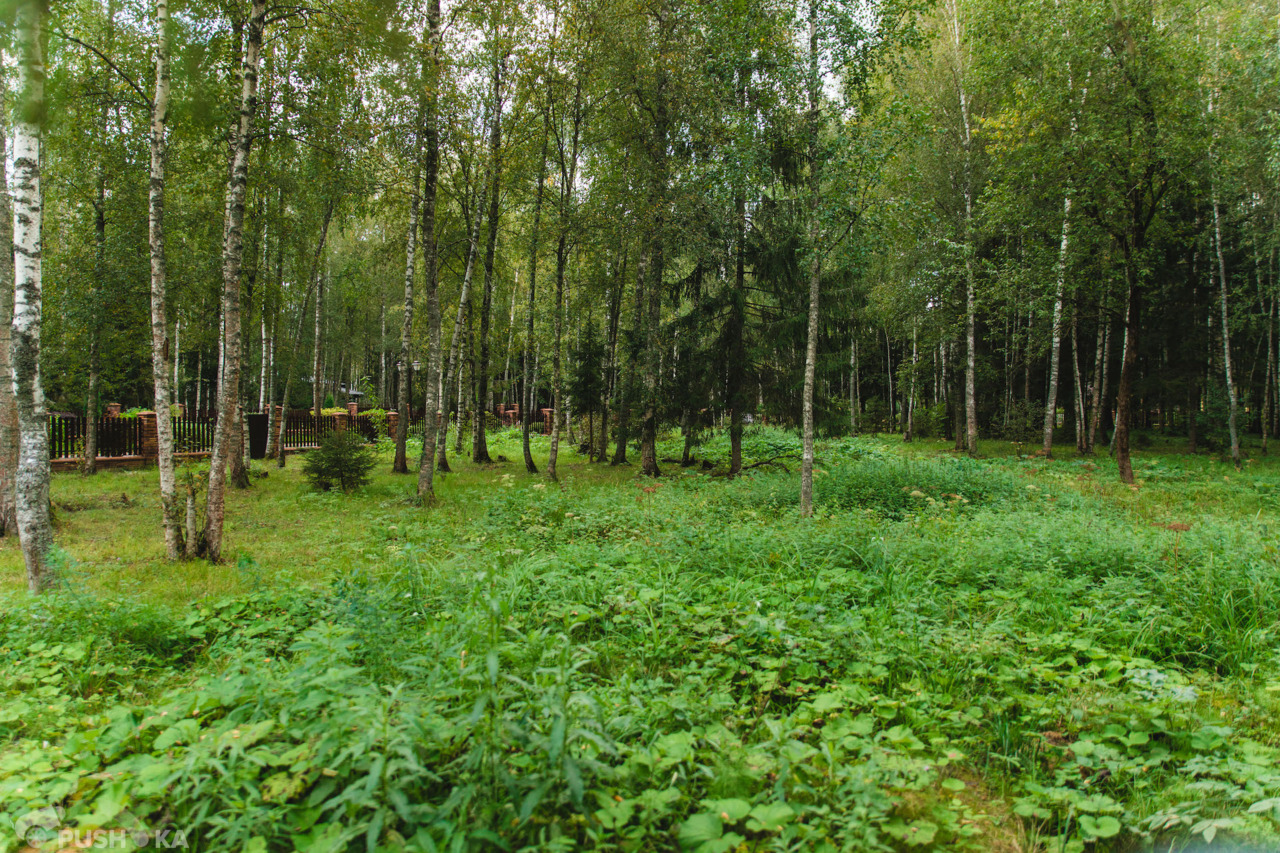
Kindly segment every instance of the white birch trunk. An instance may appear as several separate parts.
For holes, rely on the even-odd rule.
[[[18,465],[19,449],[19,424],[14,389],[10,347],[10,326],[12,322],[14,297],[13,276],[13,227],[12,212],[5,170],[0,167],[0,537],[18,534],[15,501],[15,477]],[[9,115],[5,103],[7,85],[0,78],[0,117]],[[0,125],[0,163],[5,162],[7,137],[6,129]]]
[[[157,34],[156,53],[156,80],[151,129],[151,165],[149,195],[149,229],[151,280],[151,332],[154,397],[157,425],[159,484],[167,559],[176,560],[184,553],[182,508],[178,501],[174,459],[174,440],[171,416],[170,359],[170,344],[167,334],[166,300],[167,296],[166,263],[164,236],[164,213],[167,147],[166,130],[170,94],[169,19],[167,0],[155,0]]]
[[[424,116],[424,171],[421,238],[424,264],[424,285],[428,316],[427,374],[425,384],[422,449],[419,460],[417,492],[419,500],[426,503],[434,500],[434,482],[436,438],[439,432],[440,376],[442,372],[441,315],[438,285],[438,252],[436,240],[436,202],[439,166],[438,91],[441,74],[441,13],[440,0],[430,0],[427,11],[430,71]]]
[[[224,526],[227,471],[239,403],[239,382],[241,366],[240,295],[240,276],[243,257],[243,223],[249,159],[257,101],[258,72],[266,13],[266,0],[253,0],[245,49],[241,96],[233,162],[228,184],[223,252],[223,369],[219,377],[218,416],[210,462],[203,552],[211,562],[220,562]]]
[[[410,367],[412,363],[412,332],[414,312],[414,287],[421,197],[419,193],[420,167],[418,163],[413,171],[410,201],[408,232],[406,238],[406,264],[404,282],[404,297],[399,360],[397,406],[398,414],[393,465],[393,473],[408,474],[406,449],[410,414],[409,400],[410,388]]]
[[[1070,193],[1063,198],[1063,207],[1055,299],[1054,306],[1048,384],[1043,431],[1043,452],[1046,459],[1052,458],[1053,431],[1056,424],[1056,415],[1059,379],[1063,308],[1065,292],[1066,268],[1070,237],[1070,215],[1072,202]]]
[[[809,295],[806,348],[802,405],[802,458],[800,504],[800,516],[811,517],[813,510],[814,424],[813,400],[815,386],[821,268],[821,230],[819,196],[820,186],[818,154],[819,90],[817,15],[817,0],[809,0],[809,63],[810,155],[809,198],[810,236]]]
[[[15,513],[30,592],[41,593],[54,580],[47,559],[52,543],[49,490],[50,473],[46,407],[39,368],[42,301],[42,210],[40,154],[45,106],[44,95],[45,70],[42,53],[42,3],[26,0],[18,4],[14,30],[17,44],[18,100],[14,132],[13,199],[14,308],[11,329],[11,361],[19,430],[19,450],[15,481]]]

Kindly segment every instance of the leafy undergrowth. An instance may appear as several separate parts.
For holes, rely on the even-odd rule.
[[[1018,464],[900,458],[873,442],[841,440],[820,453],[817,517],[795,520],[795,478],[762,470],[737,482],[698,476],[559,490],[496,471],[480,520],[434,524],[403,504],[365,515],[364,569],[339,575],[321,592],[277,589],[171,612],[123,601],[64,597],[8,601],[0,612],[3,752],[0,756],[0,849],[18,849],[25,814],[55,806],[65,827],[174,829],[197,850],[699,850],[1132,850],[1228,839],[1269,848],[1280,842],[1280,775],[1277,552],[1262,520],[1219,518],[1172,530]]]

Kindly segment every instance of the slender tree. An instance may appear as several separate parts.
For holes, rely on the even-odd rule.
[[[169,15],[167,0],[155,0],[156,34],[156,82],[152,106],[149,201],[149,232],[151,275],[151,347],[154,397],[157,425],[159,481],[166,554],[170,560],[177,560],[184,552],[182,509],[178,501],[174,461],[173,423],[170,415],[172,358],[166,311],[167,294],[164,217],[167,147],[167,126],[170,94]]]
[[[42,47],[43,7],[41,0],[24,0],[17,4],[14,32],[16,42],[18,95],[14,129],[13,196],[14,305],[10,336],[12,380],[19,425],[19,451],[15,477],[15,514],[30,592],[39,594],[54,580],[47,560],[53,539],[50,513],[50,473],[46,407],[40,369],[42,306],[42,248],[43,202],[41,190],[41,149],[45,116],[45,70]]]
[[[218,416],[210,462],[203,553],[212,563],[221,561],[225,510],[225,489],[228,465],[240,401],[241,340],[240,321],[240,281],[243,256],[243,226],[250,151],[253,138],[253,126],[257,105],[258,74],[266,15],[266,0],[253,0],[245,44],[238,126],[235,135],[235,154],[227,188],[226,219],[223,235],[222,271],[223,285],[222,305],[224,329],[223,345],[224,363],[219,377]]]

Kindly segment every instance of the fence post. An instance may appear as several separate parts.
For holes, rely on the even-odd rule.
[[[337,413],[331,416],[333,420],[333,429],[336,431],[343,431],[347,428],[348,415],[345,413]]]
[[[386,415],[386,425],[388,437],[395,438],[397,430],[399,416],[398,411],[389,411]]]
[[[140,456],[149,463],[158,463],[158,438],[157,413],[153,411],[146,411],[138,414],[141,432],[140,449]]]

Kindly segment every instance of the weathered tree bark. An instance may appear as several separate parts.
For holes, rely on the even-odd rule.
[[[325,290],[325,283],[323,270],[321,270],[316,281],[316,294],[313,329],[312,387],[313,393],[313,413],[316,418],[321,417],[324,397],[324,384],[322,380],[323,366],[323,306]],[[408,371],[408,365],[402,365],[402,370]]]
[[[19,456],[19,421],[14,389],[10,347],[10,328],[13,318],[14,289],[12,208],[5,170],[0,168],[0,537],[17,534],[17,524],[15,498],[15,479]],[[0,164],[5,161],[8,134],[4,119],[8,114],[6,100],[7,86],[0,85]]]
[[[159,482],[166,554],[169,560],[178,560],[184,553],[183,509],[178,500],[175,468],[170,379],[171,353],[166,312],[167,280],[164,227],[167,151],[167,123],[170,93],[169,16],[167,0],[155,0],[157,34],[156,53],[156,81],[152,107],[150,163],[149,210],[151,333],[154,397],[157,425]]]
[[[817,0],[809,0],[808,30],[809,40],[809,76],[808,85],[810,137],[809,162],[809,298],[802,406],[802,457],[800,503],[800,517],[810,517],[813,511],[814,423],[813,407],[816,369],[821,271],[820,169],[818,149],[820,79],[819,74],[817,16]]]
[[[568,259],[568,235],[571,224],[571,204],[577,174],[582,116],[582,73],[580,68],[575,83],[570,115],[570,139],[564,140],[555,125],[560,176],[558,239],[556,253],[556,286],[553,363],[553,427],[546,475],[550,481],[558,481],[557,464],[562,422],[567,422],[569,408],[564,397],[563,362],[563,335],[564,313],[567,308],[565,277]],[[659,107],[659,112],[665,117],[665,103]],[[660,118],[658,122],[665,125],[665,118]],[[660,93],[659,102],[664,101]],[[665,140],[663,155],[665,159]]]
[[[609,427],[618,375],[617,354],[622,292],[625,283],[628,258],[624,247],[612,291],[609,296],[609,302],[606,353],[606,363],[604,367],[604,385],[605,393],[602,412],[599,444],[597,450],[597,462],[603,462],[608,458]]]
[[[435,450],[440,421],[440,375],[442,371],[441,316],[438,283],[438,248],[435,234],[439,159],[438,103],[442,64],[441,47],[441,0],[428,0],[428,29],[430,74],[426,75],[427,91],[423,127],[424,149],[424,173],[421,239],[423,247],[425,292],[428,315],[428,342],[426,387],[424,403],[422,450],[419,459],[417,495],[420,501],[427,503],[434,500]]]
[[[1066,269],[1069,248],[1071,197],[1068,193],[1063,200],[1063,211],[1057,271],[1057,283],[1054,307],[1048,383],[1043,432],[1043,452],[1046,459],[1052,458],[1053,433],[1056,421],[1062,327],[1062,319],[1065,291]]]
[[[475,366],[474,330],[472,314],[472,304],[468,301],[464,315],[465,348],[465,361],[460,372],[457,390],[456,423],[454,450],[455,455],[461,455],[463,446],[463,430],[466,419],[466,401],[468,397],[466,390],[474,386]]]
[[[415,157],[416,162],[413,176],[410,202],[408,234],[406,240],[406,266],[404,284],[404,303],[399,360],[397,404],[398,415],[395,439],[395,452],[392,473],[409,474],[406,448],[410,415],[409,399],[410,393],[409,375],[412,362],[412,329],[414,309],[414,284],[420,208],[419,184],[421,163],[420,158]]]
[[[747,295],[745,282],[746,232],[746,207],[744,195],[739,191],[734,197],[735,219],[735,274],[733,290],[730,294],[726,333],[728,344],[726,372],[726,399],[729,418],[730,460],[728,476],[733,479],[742,471],[742,446],[744,411],[745,342],[744,338]],[[745,101],[744,80],[739,86],[739,98]]]
[[[240,276],[243,257],[243,225],[249,156],[253,137],[253,125],[257,104],[258,72],[266,13],[266,0],[253,0],[245,49],[241,98],[234,161],[228,186],[223,253],[223,299],[225,364],[219,378],[218,417],[211,456],[203,552],[213,563],[221,561],[225,508],[225,487],[232,440],[239,407],[239,382],[241,363],[240,296]]]
[[[566,246],[567,238],[566,226],[562,221],[556,251],[556,294],[554,312],[553,382],[552,391],[552,434],[546,473],[548,479],[554,482],[558,481],[557,463],[561,432],[562,412],[564,406],[563,393],[562,360],[564,277],[567,254]],[[564,215],[564,206],[562,197],[561,214]]]
[[[667,222],[667,203],[669,192],[669,170],[668,153],[670,130],[668,74],[660,62],[653,100],[653,120],[649,200],[651,220],[647,237],[647,276],[646,295],[648,304],[645,325],[646,356],[643,383],[644,394],[641,422],[641,474],[652,477],[660,476],[656,447],[656,439],[659,415],[659,378],[662,372],[663,336],[661,326],[661,300],[665,267],[665,241]],[[664,31],[673,26],[668,18],[662,21]]]
[[[1242,464],[1237,420],[1238,416],[1238,395],[1233,373],[1228,300],[1228,286],[1222,241],[1219,204],[1216,183],[1212,191],[1212,208],[1214,224],[1214,239],[1220,288],[1221,323],[1224,360],[1223,364],[1228,395],[1229,411],[1228,422],[1231,445],[1231,455],[1234,466],[1239,469]]]
[[[482,190],[477,199],[470,231],[469,245],[457,312],[451,340],[447,368],[441,378],[440,389],[439,417],[438,454],[437,464],[440,471],[447,473],[451,470],[447,458],[447,440],[449,424],[447,413],[448,394],[452,393],[455,384],[460,378],[460,349],[464,335],[472,280],[479,242],[479,235],[485,195]]]
[[[501,55],[502,47],[496,44],[492,71],[493,83],[494,110],[489,142],[490,176],[488,226],[484,263],[484,284],[480,315],[479,342],[479,357],[475,375],[475,401],[472,456],[474,463],[492,463],[487,447],[486,422],[489,408],[490,368],[490,342],[494,269],[500,212],[499,191],[502,171],[501,122],[503,107],[503,95],[502,84],[506,58]]]
[[[543,113],[543,136],[539,163],[538,182],[536,187],[531,234],[526,332],[523,355],[523,381],[526,388],[522,405],[522,449],[527,472],[535,475],[539,471],[532,457],[530,434],[536,407],[536,398],[533,392],[532,363],[533,359],[536,285],[540,221],[546,180],[548,147],[550,133],[548,112]]]
[[[912,336],[912,351],[911,370],[909,387],[905,402],[905,413],[904,442],[911,442],[914,438],[914,415],[916,403],[917,389],[918,359],[918,329],[913,323]]]
[[[43,4],[34,0],[17,3],[14,33],[16,42],[18,98],[14,132],[13,197],[14,305],[10,334],[12,383],[19,425],[19,451],[15,477],[15,514],[30,592],[42,593],[54,579],[47,559],[52,542],[49,451],[46,408],[39,367],[42,311],[42,207],[40,154],[45,113],[45,68],[42,52]]]
[[[97,183],[97,196],[94,203],[95,245],[94,280],[89,289],[90,316],[88,320],[89,341],[88,350],[88,375],[87,380],[85,438],[80,469],[81,474],[89,476],[96,474],[99,421],[101,414],[100,398],[102,313],[101,308],[101,287],[106,278],[106,220],[105,215],[106,193],[106,182],[104,173],[100,167]],[[104,106],[104,125],[106,111]]]
[[[1117,397],[1117,409],[1114,439],[1115,452],[1120,478],[1125,484],[1134,484],[1134,477],[1130,455],[1130,431],[1132,420],[1132,386],[1137,363],[1138,327],[1140,318],[1141,296],[1138,280],[1140,274],[1136,269],[1137,260],[1134,249],[1126,243],[1124,247],[1127,291],[1127,309],[1125,323],[1124,351]]]
[[[966,88],[965,35],[958,2],[950,0],[947,4],[948,24],[955,54],[954,78],[959,107],[961,143],[963,154],[961,184],[963,197],[962,248],[964,255],[965,289],[965,323],[966,357],[964,392],[966,424],[966,450],[976,456],[978,435],[976,392],[976,289],[973,259],[973,183],[972,140],[969,94]]]
[[[1071,328],[1072,365],[1074,380],[1074,389],[1073,406],[1075,410],[1075,436],[1077,454],[1085,454],[1087,442],[1087,425],[1084,392],[1084,382],[1080,359],[1078,325],[1078,310],[1073,310]]]

